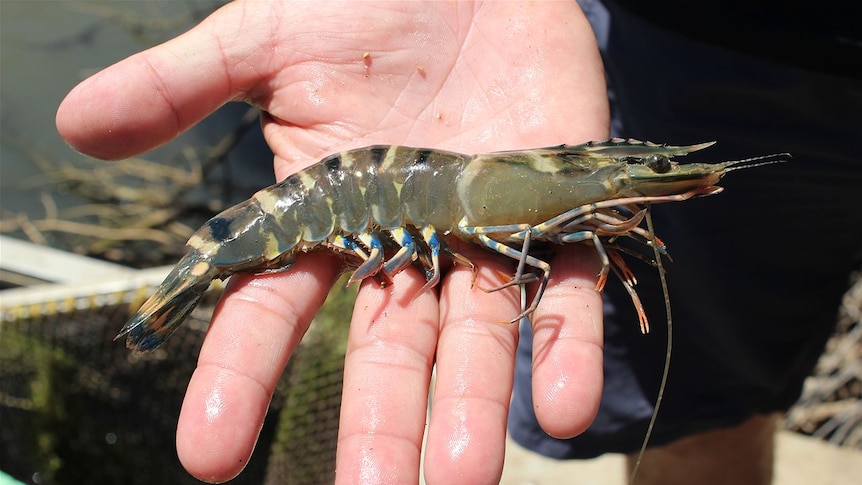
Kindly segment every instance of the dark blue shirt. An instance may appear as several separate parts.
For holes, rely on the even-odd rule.
[[[862,3],[828,0],[813,2],[785,1],[719,0],[679,1],[612,0],[617,4],[643,18],[664,28],[703,42],[721,45],[756,56],[816,71],[859,77],[862,72]]]

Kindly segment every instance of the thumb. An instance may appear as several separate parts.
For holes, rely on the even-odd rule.
[[[245,98],[247,94],[267,73],[253,67],[266,65],[260,57],[263,50],[259,47],[267,35],[267,29],[277,21],[267,10],[269,3],[229,3],[186,33],[165,43],[127,58],[86,79],[72,90],[59,106],[56,117],[57,132],[76,150],[103,159],[117,159],[132,156],[168,142],[228,101]]]

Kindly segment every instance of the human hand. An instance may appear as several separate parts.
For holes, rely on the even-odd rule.
[[[222,8],[184,35],[111,66],[75,87],[58,109],[57,130],[76,150],[106,159],[128,157],[167,142],[229,100],[243,100],[263,108],[263,133],[275,154],[275,173],[279,180],[335,151],[374,144],[406,144],[472,153],[580,142],[607,137],[608,113],[601,63],[590,28],[575,3],[342,3],[238,1]],[[446,274],[438,290],[414,297],[425,281],[418,271],[404,270],[387,289],[368,281],[361,286],[350,327],[336,465],[338,483],[416,483],[432,365],[438,366],[424,469],[427,482],[498,483],[503,463],[506,421],[512,385],[517,326],[498,324],[520,313],[516,289],[487,294],[471,288],[471,270],[457,266]],[[205,481],[220,482],[239,474],[250,456],[278,378],[340,270],[334,258],[312,253],[300,256],[290,272],[233,278],[215,313],[187,392],[177,431],[177,452],[188,472]],[[539,421],[552,436],[567,437],[581,433],[596,415],[601,389],[601,301],[594,288],[598,264],[591,248],[565,248],[553,262],[552,280],[534,317],[534,400]],[[467,254],[479,266],[478,285],[495,286],[500,272],[511,273],[511,264],[479,250]]]

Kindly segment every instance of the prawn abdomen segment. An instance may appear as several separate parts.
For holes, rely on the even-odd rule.
[[[226,274],[248,271],[260,272],[267,270],[284,269],[292,262],[291,258],[302,238],[303,227],[297,225],[297,214],[302,209],[294,199],[280,199],[272,192],[261,191],[242,203],[226,210],[211,219],[189,239],[187,245],[196,251],[212,265],[219,268]]]

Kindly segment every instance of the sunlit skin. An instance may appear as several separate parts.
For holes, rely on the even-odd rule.
[[[336,151],[379,143],[429,147],[471,153],[576,143],[608,137],[609,116],[601,62],[592,34],[576,3],[372,3],[342,4],[241,1],[223,7],[184,35],[115,64],[76,86],[59,107],[56,127],[76,150],[110,160],[134,155],[167,142],[229,100],[243,100],[264,109],[263,132],[275,154],[274,169],[278,180]],[[489,294],[470,288],[471,270],[457,266],[447,272],[438,291],[415,296],[425,279],[413,269],[397,274],[391,287],[381,288],[372,281],[362,283],[350,327],[336,468],[337,483],[417,483],[419,475],[420,447],[426,421],[426,402],[432,364],[438,365],[424,469],[428,483],[498,483],[503,464],[506,419],[512,384],[517,326],[500,324],[520,312],[515,289]],[[180,414],[176,443],[181,462],[191,474],[205,481],[223,482],[237,475],[248,461],[277,379],[339,272],[339,261],[324,254],[307,254],[288,273],[234,277],[213,318]],[[599,266],[592,248],[576,246],[562,250],[552,262],[552,280],[534,317],[534,400],[539,421],[550,435],[569,438],[583,431],[596,414],[602,386],[601,301],[594,289]],[[492,287],[513,265],[495,256],[458,247],[479,266],[478,284]]]

